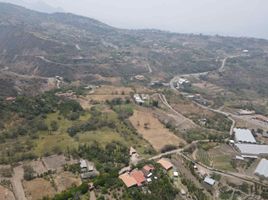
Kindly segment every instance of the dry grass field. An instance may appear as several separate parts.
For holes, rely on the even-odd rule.
[[[55,188],[53,188],[50,182],[42,178],[38,178],[30,181],[24,181],[23,184],[26,196],[28,200],[39,200],[46,196],[51,197],[53,197],[56,193],[56,192]]]
[[[165,128],[163,124],[148,110],[144,109],[145,110],[135,110],[135,111],[132,117],[130,117],[130,120],[132,124],[143,137],[146,140],[152,145],[155,150],[159,151],[166,145],[174,145],[178,146],[183,143],[185,143],[186,142],[182,139],[181,139],[172,133],[169,129]]]
[[[63,172],[59,174],[55,177],[55,179],[54,180],[57,188],[57,192],[61,192],[75,185],[75,186],[79,186],[82,183],[80,178],[73,174],[69,172]]]

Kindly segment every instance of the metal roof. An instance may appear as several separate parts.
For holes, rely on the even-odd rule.
[[[234,129],[235,135],[235,140],[238,142],[252,143],[256,143],[256,141],[254,137],[249,129],[242,129],[236,128]]]
[[[260,176],[263,176],[267,178],[268,178],[268,160],[264,159],[262,159],[259,163],[255,171],[255,175],[256,174]]]
[[[87,168],[87,164],[86,160],[80,160],[80,168]]]
[[[235,145],[243,155],[253,155],[268,154],[268,145],[264,145],[252,144],[235,144]]]
[[[216,181],[213,179],[207,176],[206,178],[205,176],[204,182],[212,186],[214,185]]]

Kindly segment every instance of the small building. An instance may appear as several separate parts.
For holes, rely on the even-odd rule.
[[[186,80],[188,79],[180,78],[177,83],[177,84],[176,88],[179,89],[184,88],[190,86],[190,81]]]
[[[216,181],[208,176],[206,176],[204,180],[204,183],[208,184],[210,186],[214,186],[216,182]]]
[[[87,162],[89,161],[84,160],[80,160],[80,166],[81,172],[86,172],[95,170],[94,169],[94,164],[92,163]]]
[[[239,115],[254,115],[255,113],[255,111],[253,110],[242,110],[241,108],[238,112]]]
[[[94,178],[95,177],[99,175],[99,173],[95,168],[94,163],[82,159],[81,161],[80,159],[80,169],[81,173],[80,175],[82,179]]]
[[[243,129],[235,128],[234,130],[235,140],[236,142],[241,143],[250,143],[254,144],[257,143],[253,135],[249,129]]]
[[[161,158],[163,159],[158,160],[157,163],[159,163],[164,169],[168,171],[169,170],[173,168],[173,164],[169,161],[165,159]]]
[[[179,175],[180,174],[176,171],[174,171],[173,174],[174,177],[178,177]]]
[[[136,103],[140,105],[144,104],[145,103],[141,98],[139,94],[134,94],[134,96],[133,96]]]
[[[268,179],[268,160],[264,159],[262,159],[259,163],[254,173],[255,174],[260,177],[262,177]]]
[[[99,176],[99,172],[96,170],[92,170],[94,171],[88,171],[80,174],[81,179],[87,179],[94,178],[98,176]]]
[[[235,156],[235,160],[242,161],[246,160],[245,159],[244,157],[240,156]]]
[[[131,176],[130,175],[129,173],[125,173],[121,175],[120,174],[119,179],[121,179],[123,181],[127,188],[129,188],[137,185],[137,181]]]
[[[142,169],[142,171],[146,177],[151,177],[152,176],[152,172],[156,169],[151,165],[145,165]]]

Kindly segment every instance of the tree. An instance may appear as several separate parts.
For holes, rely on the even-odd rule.
[[[58,121],[52,121],[50,125],[51,127],[52,132],[53,131],[57,131],[59,127],[58,123],[56,122]]]
[[[23,166],[24,172],[24,179],[28,181],[33,179],[35,175],[35,172],[33,168],[29,165],[25,165]]]

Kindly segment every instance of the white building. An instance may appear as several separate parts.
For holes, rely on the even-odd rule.
[[[250,143],[254,144],[257,143],[253,135],[249,129],[243,129],[235,128],[234,131],[235,137],[235,141],[239,143]]]
[[[204,182],[209,185],[212,186],[217,182],[213,179],[207,176],[206,178],[205,176]]]
[[[235,146],[242,155],[243,157],[254,156],[259,156],[264,155],[262,156],[268,155],[268,145],[249,144],[235,144]]]
[[[264,159],[262,159],[259,163],[254,173],[259,176],[261,177],[268,178],[268,160]]]
[[[134,94],[134,96],[133,96],[136,103],[139,104],[143,104],[144,102],[141,98],[139,94]]]

